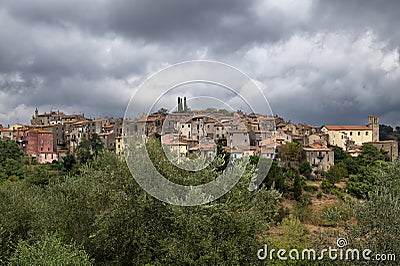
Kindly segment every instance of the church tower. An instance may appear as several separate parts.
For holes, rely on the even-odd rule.
[[[372,129],[372,142],[376,142],[379,141],[379,116],[369,116],[368,119],[368,127]]]

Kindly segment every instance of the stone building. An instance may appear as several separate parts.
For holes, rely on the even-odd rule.
[[[324,133],[328,135],[328,141],[329,145],[341,147],[344,150],[351,150],[355,146],[362,146],[363,143],[379,141],[379,116],[368,116],[368,126],[355,126],[351,125],[333,126],[323,126],[321,130]]]
[[[313,144],[303,148],[304,155],[306,160],[310,164],[312,168],[314,173],[320,172],[323,171],[327,171],[331,168],[330,167],[334,165],[334,152],[332,149],[328,148],[325,146],[315,143]]]
[[[387,153],[388,156],[391,161],[392,161],[396,160],[399,156],[398,143],[398,141],[394,140],[384,140],[386,141],[381,141],[371,142],[372,145],[381,150]]]

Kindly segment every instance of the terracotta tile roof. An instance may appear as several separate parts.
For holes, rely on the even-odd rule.
[[[340,130],[372,130],[368,127],[366,126],[359,126],[347,125],[344,125],[340,126],[324,126],[329,130],[337,131]]]
[[[199,145],[197,145],[191,148],[189,148],[189,151],[192,151],[199,150]]]
[[[32,131],[39,133],[49,134],[53,134],[53,132],[40,129],[35,129],[37,128],[29,130]]]
[[[113,134],[113,132],[107,132],[105,133],[100,133],[97,135],[102,136],[107,136]]]
[[[99,122],[108,120],[108,118],[100,118],[92,120],[92,122]]]
[[[81,120],[83,121],[79,121],[72,123],[75,125],[80,125],[92,122],[88,120]]]
[[[323,145],[317,144],[319,143],[314,143],[314,144],[307,146],[309,147],[304,147],[303,150],[306,151],[332,151],[331,149]]]
[[[287,124],[283,122],[284,123],[280,123],[275,126],[277,127],[283,127],[287,125]]]

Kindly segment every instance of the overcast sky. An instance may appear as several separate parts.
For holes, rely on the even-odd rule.
[[[400,125],[400,67],[399,63],[400,23],[400,0],[324,1],[284,0],[269,1],[253,0],[204,0],[200,1],[180,0],[108,0],[18,0],[0,0],[0,123],[5,124],[18,122],[27,123],[37,106],[40,112],[58,109],[68,113],[83,113],[87,116],[122,116],[134,89],[151,74],[167,66],[187,60],[204,59],[220,61],[238,68],[260,83],[274,113],[297,122],[305,122],[318,125],[329,124],[366,124],[368,114],[375,114],[381,116],[381,123]]]

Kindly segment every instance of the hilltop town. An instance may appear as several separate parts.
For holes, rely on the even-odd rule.
[[[385,152],[392,161],[398,158],[398,140],[379,140],[379,116],[368,116],[368,125],[325,125],[321,127],[302,123],[296,124],[277,116],[268,116],[261,114],[247,114],[241,111],[231,112],[211,108],[204,110],[189,110],[185,98],[178,97],[177,111],[169,113],[162,109],[158,112],[148,115],[143,115],[124,122],[123,118],[104,117],[95,119],[86,118],[83,114],[68,114],[58,111],[53,111],[41,113],[36,109],[29,124],[17,124],[4,127],[0,125],[0,139],[17,142],[22,151],[28,155],[31,159],[40,163],[49,163],[60,160],[68,154],[73,154],[84,140],[89,140],[94,136],[99,139],[105,149],[113,150],[120,155],[124,152],[124,137],[132,133],[137,133],[147,138],[156,135],[162,135],[161,142],[181,157],[186,157],[196,153],[210,158],[216,155],[218,144],[235,159],[247,155],[257,155],[264,158],[274,159],[279,162],[282,149],[285,144],[293,142],[301,144],[303,157],[311,166],[314,173],[329,170],[334,164],[334,153],[333,146],[337,146],[356,158],[364,143],[369,143]]]

